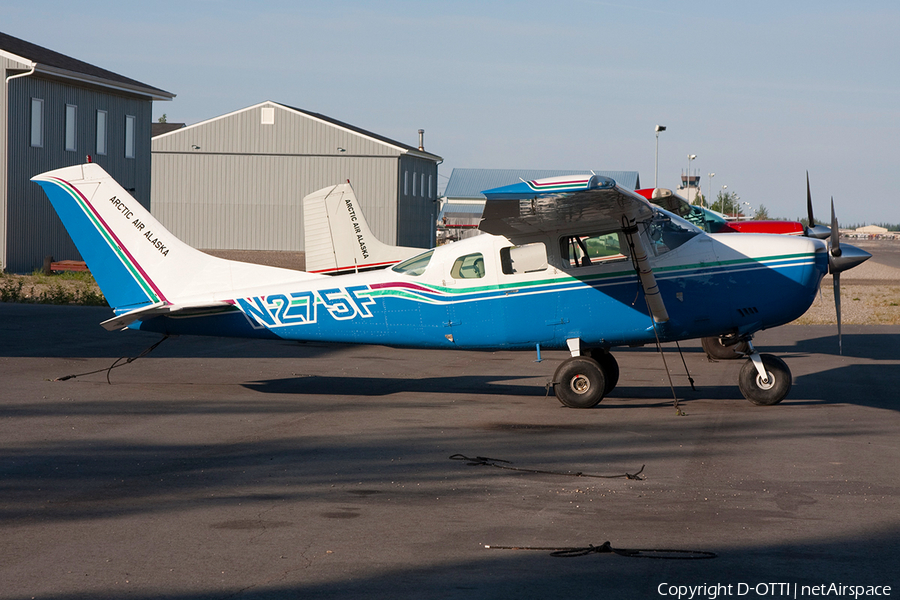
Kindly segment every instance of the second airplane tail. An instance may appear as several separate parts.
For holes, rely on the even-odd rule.
[[[420,253],[424,250],[420,248],[387,245],[374,237],[364,217],[350,182],[321,189],[303,198],[304,247],[307,272],[334,275],[383,268]]]

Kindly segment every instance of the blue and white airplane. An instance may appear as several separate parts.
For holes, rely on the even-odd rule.
[[[490,233],[422,252],[389,268],[334,277],[218,259],[190,247],[174,237],[97,164],[81,164],[33,177],[43,188],[96,279],[116,316],[101,324],[108,330],[129,328],[168,334],[228,336],[446,349],[561,349],[571,354],[554,373],[554,393],[565,406],[591,408],[615,387],[620,373],[610,348],[724,335],[747,344],[749,358],[739,374],[739,388],[755,404],[778,404],[791,388],[791,373],[781,358],[757,352],[750,341],[755,332],[793,321],[810,307],[826,272],[838,273],[863,261],[870,255],[851,246],[804,237],[755,234],[711,236],[607,178],[590,174],[525,182],[485,192],[487,199],[481,230]]]

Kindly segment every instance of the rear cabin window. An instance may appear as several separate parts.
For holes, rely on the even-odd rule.
[[[485,273],[484,260],[482,253],[475,253],[459,257],[454,263],[451,269],[451,276],[455,279],[478,279],[484,277]]]
[[[586,267],[626,259],[627,257],[625,253],[627,246],[623,243],[619,231],[610,233],[567,236],[560,239],[560,249],[563,260],[563,265],[571,268]]]

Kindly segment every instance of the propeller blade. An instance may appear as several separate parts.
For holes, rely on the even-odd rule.
[[[831,202],[831,255],[836,258],[841,257],[842,252],[840,246],[840,235],[838,225],[835,214],[834,207],[833,196]]]
[[[815,221],[813,213],[813,209],[810,190],[809,177],[808,170],[806,173],[807,195],[808,221],[808,226],[811,228],[815,227]]]
[[[833,273],[833,284],[837,323],[839,343],[839,354],[843,355],[842,352],[841,309],[840,280],[840,272]]]
[[[831,237],[828,250],[829,271],[832,275],[833,279],[834,296],[839,342],[839,352],[842,356],[842,327],[840,285],[840,273],[844,271],[855,267],[871,257],[871,254],[855,246],[848,244],[841,246],[839,228],[834,209],[833,197],[831,203]]]
[[[821,225],[816,225],[813,213],[808,171],[807,172],[807,197],[808,223],[806,231],[806,236],[818,239],[827,239],[831,233],[828,227]]]

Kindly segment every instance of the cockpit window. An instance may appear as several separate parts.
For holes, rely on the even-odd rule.
[[[396,272],[412,276],[420,276],[428,265],[433,254],[433,249],[421,254],[413,257],[394,266],[392,270]]]
[[[612,261],[621,260],[626,258],[627,245],[622,243],[619,231],[603,234],[594,234],[567,236],[560,239],[560,249],[564,266],[573,267],[584,267]]]
[[[546,245],[542,242],[536,242],[523,245],[506,247],[499,251],[500,259],[501,269],[504,274],[510,275],[518,273],[529,273],[543,271],[548,268],[548,259]]]
[[[647,227],[647,232],[657,256],[675,249],[702,232],[698,227],[675,215],[661,210],[655,210],[653,218]]]

